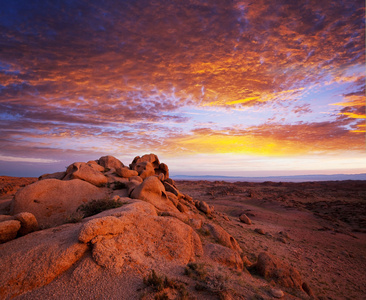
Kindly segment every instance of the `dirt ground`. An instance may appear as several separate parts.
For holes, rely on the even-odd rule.
[[[254,261],[259,252],[266,251],[286,261],[299,270],[302,276],[307,279],[316,296],[320,299],[366,299],[366,181],[338,181],[294,183],[282,183],[268,182],[260,183],[240,182],[232,183],[220,181],[177,181],[176,184],[180,191],[191,195],[194,199],[203,200],[214,206],[216,211],[226,214],[220,221],[221,226],[236,238],[249,259]],[[239,216],[244,213],[251,219],[252,225],[247,225],[239,221]],[[257,233],[254,229],[262,229],[264,234]]]

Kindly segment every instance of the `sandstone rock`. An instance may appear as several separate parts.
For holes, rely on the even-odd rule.
[[[77,236],[80,226],[79,224],[68,224],[60,227],[56,231],[53,229],[38,231],[4,244],[0,245],[0,263],[2,270],[7,270],[0,272],[0,299],[10,299],[18,295],[40,287],[46,285],[71,267],[85,254],[88,249],[87,244],[78,243]],[[19,223],[20,227],[20,221],[14,221]]]
[[[179,212],[175,212],[165,211],[167,212],[163,212],[159,215],[162,216],[167,216],[176,218],[181,221],[185,223],[187,223],[189,220],[188,216]]]
[[[227,266],[234,268],[238,270],[242,270],[243,268],[243,262],[240,256],[237,251],[235,251],[227,247],[221,245],[215,244],[210,243],[205,246],[204,250],[205,254],[213,260]]]
[[[63,180],[78,179],[80,179],[88,182],[96,186],[101,186],[105,185],[108,181],[107,177],[103,175],[100,171],[96,170],[93,165],[88,164],[80,162],[79,162],[71,164],[66,171],[66,175]]]
[[[298,271],[294,267],[290,266],[269,254],[265,252],[259,254],[257,263],[253,266],[259,275],[263,276],[266,280],[273,280],[281,286],[291,288],[302,289],[302,282],[301,277]]]
[[[14,217],[10,215],[0,215],[0,222],[11,220],[14,220]]]
[[[203,228],[202,227],[202,225],[203,223],[201,219],[192,218],[190,219],[189,220],[189,224],[190,224],[192,228],[197,229]]]
[[[105,172],[105,168],[97,163],[96,161],[89,161],[88,160],[87,165],[91,167],[95,170],[99,172]]]
[[[179,201],[176,195],[168,191],[166,193],[170,201],[173,201],[171,202],[175,205],[173,206],[177,206],[179,203]]]
[[[141,157],[140,156],[136,156],[130,165],[130,168],[133,169],[134,169],[135,165],[142,162],[148,162],[152,164],[154,170],[159,168],[160,164],[158,157],[154,154],[146,154]]]
[[[6,221],[0,222],[0,243],[4,243],[13,239],[17,236],[18,231],[21,227],[21,223],[19,221],[15,220],[10,220]]]
[[[155,175],[155,171],[152,164],[150,162],[144,161],[145,162],[141,162],[137,163],[134,167],[134,170],[137,171],[139,176],[143,179]]]
[[[183,195],[185,200],[189,202],[193,203],[193,198],[190,196],[186,194]],[[174,184],[173,185],[174,187]]]
[[[121,167],[123,168],[119,168],[115,169],[116,174],[121,177],[125,178],[129,178],[134,176],[138,176],[138,172],[134,170],[131,170],[126,167]]]
[[[93,219],[84,224],[79,234],[78,238],[80,242],[87,243],[99,235],[114,235],[122,233],[124,229],[124,222],[117,218],[113,216],[106,216],[108,217]]]
[[[134,189],[131,194],[131,198],[143,200],[148,202],[152,204],[160,210],[165,211],[169,210],[173,211],[178,212],[177,208],[173,204],[168,198],[165,192],[164,186],[163,185],[158,178],[154,176],[150,176],[144,180],[141,184]]]
[[[172,185],[166,181],[163,182],[163,183],[166,191],[169,192],[173,193],[174,195],[178,196],[179,192],[177,188],[176,188]]]
[[[161,173],[157,175],[159,180],[162,182],[163,182],[165,178],[164,174]]]
[[[134,180],[140,183],[144,182],[143,181],[143,179],[139,176],[133,176],[129,178],[129,182],[130,181]]]
[[[244,266],[248,268],[252,266],[253,264],[248,258],[247,256],[243,256],[242,259]]]
[[[164,180],[168,178],[169,178],[169,169],[167,165],[163,163],[160,163],[159,167],[156,170],[155,168],[155,172],[157,175],[162,174],[164,175]]]
[[[99,158],[98,163],[98,164],[107,169],[112,169],[112,168],[116,169],[124,167],[123,163],[119,160],[116,158],[112,156],[108,155],[109,156],[104,156]]]
[[[251,225],[252,223],[250,219],[246,214],[242,214],[242,216],[241,214],[239,218],[240,220],[240,221],[248,225]]]
[[[224,230],[221,226],[211,223],[207,223],[203,225],[203,229],[205,229],[209,231],[216,240],[218,242],[222,245],[223,245],[239,252],[239,253],[243,252],[236,240]]]
[[[63,181],[55,179],[45,179],[34,183],[23,188],[16,193],[12,202],[12,214],[17,214],[21,212],[31,212],[36,218],[40,227],[55,226],[65,223],[68,217],[74,213],[80,205],[95,199],[101,199],[105,197],[105,191],[102,190],[87,182],[77,179],[67,181]]]
[[[212,211],[208,204],[204,201],[198,201],[196,205],[196,206],[198,209],[206,214],[211,214],[212,212]]]
[[[178,205],[176,206],[179,211],[184,213],[185,212],[189,211],[188,210],[188,208],[183,204],[182,203],[178,203]]]
[[[21,227],[19,231],[18,230],[18,235],[22,236],[32,232],[38,230],[38,223],[35,217],[32,213],[26,212],[22,212],[16,215],[13,217],[21,223]]]
[[[265,233],[263,229],[259,228],[255,228],[255,230],[254,231],[259,234],[261,235],[265,235]]]
[[[66,174],[66,172],[57,172],[49,174],[44,174],[39,177],[38,180],[51,179],[57,179],[62,180]]]
[[[176,188],[175,181],[173,179],[169,178],[165,178],[165,180],[164,181],[168,183],[174,187]]]
[[[171,217],[150,217],[138,218],[126,225],[124,233],[111,238],[103,238],[93,245],[92,255],[97,264],[108,269],[120,272],[126,263],[130,266],[137,265],[149,268],[156,268],[162,265],[166,267],[170,264],[186,264],[190,261],[203,254],[202,245],[199,236],[191,227],[176,219]],[[127,222],[126,217],[122,220]]]
[[[126,183],[127,191],[128,191],[128,195],[130,196],[134,189],[141,184],[141,182],[134,180],[130,180],[130,181]]]
[[[283,297],[284,297],[284,292],[282,290],[274,288],[271,288],[270,292],[273,297],[279,299]]]

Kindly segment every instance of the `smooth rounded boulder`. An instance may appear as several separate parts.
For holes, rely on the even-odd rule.
[[[18,220],[21,224],[21,227],[19,231],[18,230],[18,235],[23,236],[34,231],[38,230],[39,226],[38,227],[38,223],[35,217],[32,213],[26,212],[22,212],[14,216],[14,219]]]
[[[15,195],[11,205],[11,210],[13,215],[23,212],[29,212],[33,214],[37,220],[40,227],[53,227],[65,223],[80,205],[90,201],[104,198],[107,195],[105,191],[85,181],[77,179],[67,181],[63,181],[55,179],[46,179],[34,183],[25,187],[17,192]]]
[[[121,168],[119,168],[115,169],[115,173],[119,176],[123,178],[128,178],[136,176],[138,176],[138,172],[134,170],[130,170],[129,168],[125,167]]]
[[[101,173],[98,169],[99,165],[90,164],[81,162],[71,164],[66,171],[66,175],[63,180],[76,179],[80,179],[88,182],[96,186],[103,186],[108,182],[108,178]]]
[[[173,203],[169,200],[164,187],[160,180],[155,176],[151,176],[147,178],[133,190],[131,194],[131,198],[143,200],[152,204],[160,210],[165,211],[169,210],[173,211],[178,212],[177,208],[175,207]]]
[[[15,220],[9,220],[1,222],[0,223],[0,243],[3,243],[9,241],[13,239],[17,236],[18,231],[21,227],[21,223],[19,221]]]
[[[109,156],[102,156],[98,161],[99,165],[103,166],[104,168],[111,169],[115,169],[124,167],[124,165],[121,161],[116,158],[112,156],[108,155]]]
[[[137,163],[134,167],[134,170],[137,171],[139,176],[143,179],[155,175],[155,171],[153,165],[149,162],[144,161],[146,162],[141,162]]]

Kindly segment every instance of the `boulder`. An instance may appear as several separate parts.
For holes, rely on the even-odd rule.
[[[212,223],[205,223],[203,227],[204,230],[208,230],[212,235],[218,243],[225,246],[237,251],[242,254],[242,250],[237,242],[234,237],[233,237],[228,233],[220,226]]]
[[[18,231],[21,227],[21,223],[19,221],[15,220],[8,220],[6,221],[0,222],[0,243],[4,243],[13,239],[17,236]]]
[[[96,237],[100,235],[114,235],[122,233],[124,229],[124,222],[121,220],[113,216],[104,217],[93,219],[84,224],[80,232],[78,237],[79,241],[83,243],[87,243]]]
[[[136,218],[133,222],[125,216],[121,220],[126,223],[125,230],[122,234],[111,237],[102,237],[93,245],[92,256],[96,263],[101,266],[119,273],[123,270],[124,265],[127,264],[130,268],[137,264],[140,268],[158,269],[163,265],[166,269],[170,264],[175,265],[179,264],[183,265],[195,260],[196,256],[201,256],[203,253],[201,241],[196,232],[189,226],[175,218],[169,217],[157,217],[149,216],[142,218]]]
[[[50,229],[38,231],[7,243],[0,245],[0,264],[3,271],[0,274],[0,299],[10,299],[26,292],[46,285],[59,276],[71,267],[85,254],[88,249],[88,245],[78,242],[77,236],[80,226],[79,224],[68,224],[57,228],[57,231]],[[19,221],[13,221],[20,223]]]
[[[133,176],[129,178],[129,182],[130,181],[134,180],[140,183],[144,182],[143,181],[143,179],[139,176]]]
[[[67,172],[56,172],[54,173],[48,174],[44,174],[39,177],[38,180],[51,179],[57,179],[61,180],[65,177],[66,173]]]
[[[80,179],[88,182],[96,186],[104,186],[108,181],[107,177],[105,176],[99,171],[93,166],[95,165],[79,162],[71,164],[66,171],[66,175],[63,180],[78,179]]]
[[[116,158],[112,156],[108,155],[109,156],[104,156],[99,158],[98,163],[98,164],[107,169],[112,169],[112,168],[116,169],[124,167],[123,163],[119,160]]]
[[[142,179],[155,175],[155,171],[152,164],[150,162],[144,161],[146,162],[140,162],[135,165],[133,169],[135,170]]]
[[[148,162],[152,164],[154,170],[159,168],[160,164],[158,157],[154,154],[146,154],[141,157],[140,156],[136,156],[130,165],[130,169],[134,169],[135,165],[142,162]]]
[[[135,177],[133,176],[138,176],[138,172],[134,170],[130,170],[130,169],[126,167],[121,167],[123,168],[119,168],[115,169],[116,174],[121,177],[126,178]]]
[[[169,169],[167,165],[163,163],[160,163],[159,167],[156,170],[155,168],[155,172],[157,175],[162,174],[164,175],[164,180],[168,178],[169,178]]]
[[[97,171],[101,172],[105,172],[105,168],[97,163],[96,161],[88,161],[87,164]]]
[[[77,179],[67,181],[63,181],[55,179],[45,179],[34,183],[25,187],[17,192],[14,197],[11,208],[12,214],[17,214],[23,212],[29,212],[34,215],[40,227],[56,226],[65,223],[70,216],[75,212],[80,205],[92,200],[102,199],[106,196],[106,192],[102,189],[98,188],[90,183]]]
[[[249,217],[245,214],[241,214],[239,217],[240,221],[248,225],[251,225],[252,223]]]
[[[285,263],[266,252],[261,252],[258,257],[257,263],[252,266],[258,274],[268,280],[274,280],[278,284],[284,287],[290,288],[294,288],[302,290],[302,280],[300,275],[298,271],[293,267]]]
[[[170,192],[177,196],[179,195],[179,193],[178,189],[169,183],[170,182],[164,181],[163,183],[166,191],[169,192]]]
[[[39,229],[38,223],[35,217],[32,213],[26,212],[22,212],[16,215],[13,217],[21,223],[21,227],[19,231],[18,230],[18,235],[22,236],[37,230]]]
[[[174,205],[168,198],[166,194],[164,186],[156,176],[151,176],[146,178],[143,182],[134,189],[131,194],[131,198],[143,200],[148,202],[152,204],[157,208],[162,211],[166,211],[170,210],[173,211],[178,212],[177,208]]]
[[[184,204],[180,203],[179,202],[177,206],[176,206],[179,211],[183,213],[188,211],[188,209]]]
[[[198,209],[206,214],[211,214],[212,212],[212,211],[208,204],[204,201],[198,201],[196,204],[196,206]]]
[[[233,268],[237,270],[242,270],[243,268],[243,262],[240,256],[237,251],[235,251],[227,247],[221,245],[209,243],[205,246],[204,251],[207,256],[214,261],[219,263]]]
[[[173,179],[169,178],[165,178],[165,180],[164,181],[168,183],[174,187],[176,188],[175,181]]]
[[[282,290],[275,288],[271,288],[270,292],[273,297],[279,299],[284,297],[284,292]]]
[[[177,207],[178,203],[179,205],[179,201],[177,197],[177,196],[172,193],[168,191],[166,191],[166,193],[169,199],[174,205],[175,206]]]

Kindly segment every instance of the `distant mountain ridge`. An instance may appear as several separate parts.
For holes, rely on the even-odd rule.
[[[362,173],[360,174],[345,174],[323,175],[304,175],[282,176],[244,177],[240,176],[230,176],[208,175],[179,175],[171,176],[172,179],[177,180],[197,180],[220,181],[237,181],[260,182],[268,181],[279,182],[297,182],[320,181],[331,181],[354,180],[366,180],[366,173]]]

